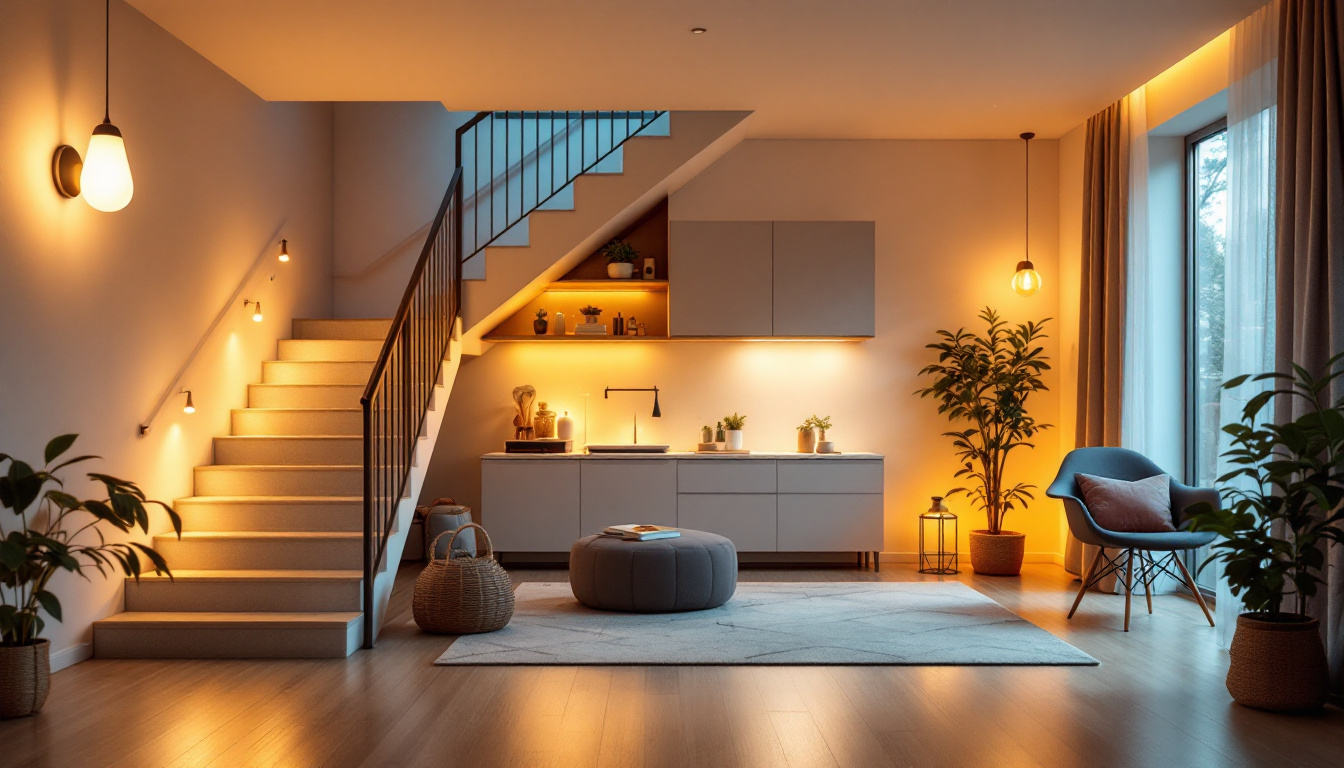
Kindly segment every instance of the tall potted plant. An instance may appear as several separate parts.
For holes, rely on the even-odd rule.
[[[78,436],[70,434],[53,438],[45,447],[43,468],[38,470],[18,459],[0,452],[0,467],[8,462],[7,472],[0,476],[0,503],[16,517],[8,523],[0,521],[0,623],[0,718],[27,716],[41,710],[49,690],[49,641],[40,637],[45,624],[39,609],[58,621],[62,618],[61,603],[48,584],[58,570],[73,571],[87,578],[84,569],[92,567],[104,575],[118,567],[125,576],[138,578],[142,567],[140,556],[145,556],[156,572],[171,575],[161,555],[143,544],[105,541],[102,523],[126,533],[138,528],[149,533],[148,505],[158,505],[166,511],[178,536],[181,532],[180,518],[169,505],[148,499],[135,483],[99,473],[88,473],[87,477],[104,488],[107,498],[82,500],[65,492],[57,471],[99,457],[82,455],[54,464],[72,445]]]
[[[1344,352],[1331,358],[1319,379],[1297,364],[1292,372],[1237,376],[1223,385],[1231,389],[1250,381],[1274,380],[1276,388],[1254,395],[1243,409],[1240,422],[1222,428],[1231,438],[1231,447],[1222,455],[1232,469],[1220,477],[1224,509],[1203,503],[1192,509],[1192,527],[1220,534],[1210,557],[1201,567],[1221,561],[1231,594],[1239,598],[1247,611],[1239,615],[1232,643],[1226,685],[1235,700],[1247,706],[1276,711],[1302,711],[1322,708],[1328,695],[1328,669],[1317,620],[1307,612],[1321,582],[1326,560],[1321,545],[1344,540],[1344,397],[1330,403],[1331,384],[1344,375]],[[1302,416],[1284,424],[1256,423],[1261,411],[1278,396],[1307,403]]]
[[[988,307],[978,315],[988,326],[983,337],[966,331],[937,331],[942,341],[927,346],[939,352],[938,362],[924,367],[919,374],[932,376],[934,383],[916,393],[940,401],[938,411],[955,424],[964,423],[967,428],[943,433],[952,439],[961,466],[954,475],[974,481],[974,486],[951,489],[946,495],[965,494],[987,514],[987,529],[970,531],[971,562],[976,573],[995,575],[1019,575],[1025,548],[1025,534],[1003,529],[1005,514],[1019,508],[1026,510],[1035,485],[1020,483],[1009,485],[1005,479],[1007,460],[1015,449],[1035,447],[1029,440],[1050,425],[1037,422],[1026,409],[1030,394],[1047,389],[1040,375],[1050,367],[1039,343],[1047,319],[1010,326]]]

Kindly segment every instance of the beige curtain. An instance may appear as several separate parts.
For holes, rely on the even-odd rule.
[[[1318,372],[1333,352],[1344,350],[1344,92],[1341,39],[1344,34],[1344,21],[1336,0],[1288,0],[1281,6],[1279,59],[1279,112],[1277,132],[1276,354],[1278,370],[1287,371],[1290,360]],[[1335,693],[1344,691],[1344,547],[1334,546],[1328,550],[1324,585],[1310,612],[1322,622]],[[1296,417],[1295,402],[1277,402],[1276,418],[1282,421]]]
[[[1083,218],[1076,447],[1120,446],[1123,355],[1126,258],[1130,188],[1129,99],[1125,98],[1090,118],[1087,123],[1084,165]],[[1084,549],[1070,534],[1066,543],[1065,566],[1071,573],[1082,573]]]

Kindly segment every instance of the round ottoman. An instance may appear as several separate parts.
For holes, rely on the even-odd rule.
[[[703,610],[720,606],[729,600],[735,592],[737,575],[737,555],[733,543],[727,538],[711,533],[682,529],[680,537],[639,542],[604,536],[587,536],[572,545],[570,555],[570,584],[575,598],[583,604],[596,609],[645,613]]]

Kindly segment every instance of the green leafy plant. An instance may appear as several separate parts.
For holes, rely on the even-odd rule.
[[[543,308],[537,309],[536,315],[537,319],[541,320],[545,320],[547,317],[547,311]]]
[[[618,239],[613,239],[600,249],[600,253],[606,257],[609,263],[632,263],[638,258],[639,254],[637,250],[626,241]]]
[[[1231,438],[1231,447],[1222,455],[1233,468],[1219,478],[1224,509],[1202,502],[1191,507],[1192,529],[1216,532],[1222,538],[1212,545],[1212,554],[1200,568],[1222,561],[1231,594],[1239,597],[1249,612],[1262,614],[1269,621],[1303,620],[1321,582],[1326,559],[1321,546],[1328,541],[1344,543],[1344,508],[1344,398],[1329,402],[1330,385],[1344,374],[1344,352],[1331,357],[1319,378],[1294,363],[1291,374],[1275,373],[1236,376],[1222,386],[1228,390],[1252,382],[1275,380],[1274,388],[1254,395],[1244,406],[1240,421],[1222,427]],[[1298,419],[1282,424],[1256,423],[1261,411],[1278,396],[1306,401],[1307,409]],[[1287,596],[1295,597],[1296,615],[1284,615],[1282,606]],[[1240,480],[1241,487],[1225,485]]]
[[[73,571],[87,578],[84,568],[95,567],[103,575],[118,568],[126,577],[140,578],[142,554],[157,572],[172,576],[162,556],[149,547],[136,542],[107,542],[99,526],[103,522],[125,533],[137,528],[149,533],[148,504],[164,508],[180,538],[181,522],[176,512],[164,502],[149,500],[135,483],[103,474],[87,473],[88,478],[104,487],[108,498],[81,500],[65,492],[57,471],[98,457],[83,454],[53,465],[73,445],[78,435],[69,434],[56,437],[45,446],[43,468],[35,471],[30,464],[0,452],[0,467],[8,461],[8,470],[0,479],[0,504],[15,515],[17,522],[8,526],[0,520],[0,600],[0,646],[32,645],[45,627],[39,608],[59,622],[62,614],[59,599],[47,588],[50,580],[58,570]]]
[[[587,305],[579,310],[582,315],[587,316],[600,316],[604,310],[591,305]]]
[[[818,431],[820,440],[824,441],[825,437],[826,431],[832,427],[832,423],[830,417],[820,417],[815,414],[808,419],[808,423]]]
[[[796,428],[800,431],[805,431],[814,429],[813,421],[811,417],[809,417],[799,426]]]
[[[1050,368],[1038,340],[1045,338],[1043,328],[1049,319],[1010,326],[988,307],[978,315],[988,326],[984,337],[960,329],[956,332],[938,331],[943,341],[926,346],[939,352],[938,362],[922,369],[919,374],[933,377],[933,384],[916,392],[922,397],[932,397],[940,401],[938,411],[954,423],[969,422],[967,429],[943,433],[952,439],[962,466],[954,475],[975,481],[975,486],[951,489],[946,495],[965,494],[986,513],[989,534],[1002,534],[1005,515],[1016,508],[1027,509],[1035,485],[1020,483],[1006,486],[1005,471],[1009,455],[1019,448],[1035,447],[1029,440],[1052,425],[1037,422],[1026,409],[1030,394],[1047,389],[1040,375]]]
[[[735,411],[733,415],[724,417],[722,422],[725,428],[730,431],[742,430],[747,417],[745,415],[739,416]]]

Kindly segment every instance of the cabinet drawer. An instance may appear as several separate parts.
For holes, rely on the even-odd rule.
[[[575,461],[581,466],[581,536],[596,534],[607,526],[622,524],[648,524],[677,526],[677,460],[603,460]]]
[[[776,469],[774,460],[742,460],[717,458],[678,461],[678,492],[683,493],[774,493],[776,489]]]
[[[779,551],[792,552],[854,551],[880,551],[883,546],[883,498],[881,494],[780,494],[777,500],[777,543]]]
[[[879,494],[883,492],[883,461],[877,460],[814,459],[810,460],[780,461],[778,469],[778,492],[785,493],[823,494],[836,493],[874,493]]]
[[[487,527],[496,550],[507,552],[567,552],[580,535],[580,473],[577,461],[508,459],[482,461],[482,525]]]
[[[678,498],[678,527],[715,533],[729,538],[740,552],[772,552],[776,550],[776,498],[775,494],[681,494]]]

